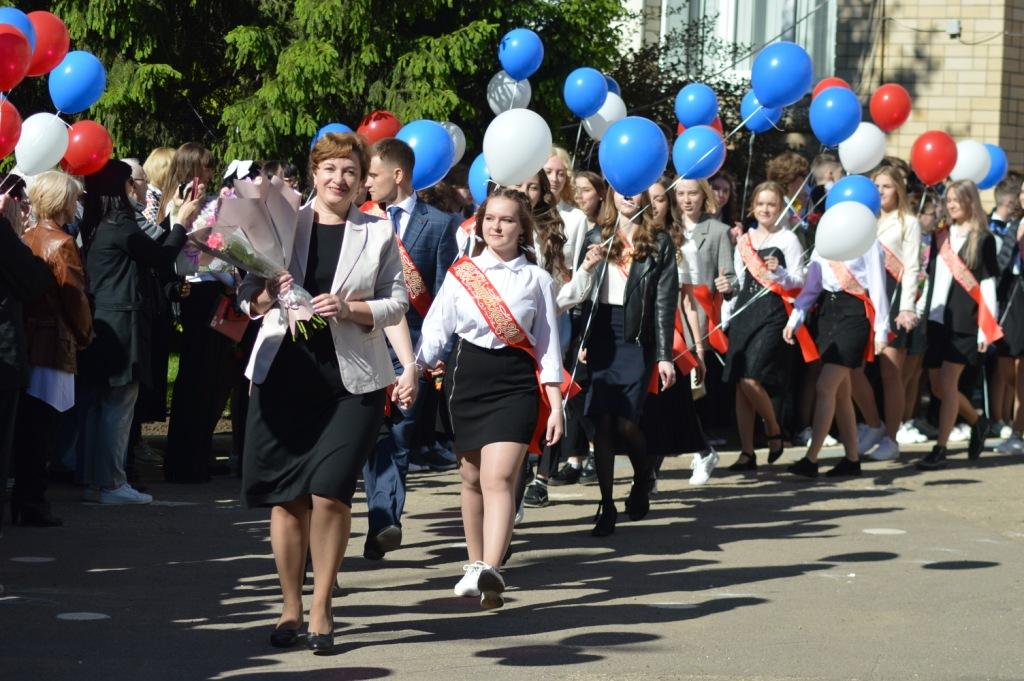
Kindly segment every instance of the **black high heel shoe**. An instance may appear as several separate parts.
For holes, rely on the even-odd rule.
[[[614,533],[618,513],[614,504],[607,505],[601,504],[595,517],[596,524],[591,533],[592,537],[603,537],[608,536]]]
[[[767,460],[769,464],[771,464],[778,460],[784,453],[783,437],[781,433],[771,436],[765,438],[770,445],[773,441],[777,441],[779,445],[778,449],[769,448]]]
[[[331,621],[331,631],[323,634],[307,631],[306,642],[307,648],[315,654],[326,654],[332,652],[334,644],[334,623],[332,614]]]
[[[649,486],[646,484],[638,484],[634,482],[628,498],[626,507],[629,518],[633,521],[638,521],[643,519],[648,513],[650,508],[649,493]]]
[[[62,519],[53,515],[50,510],[49,505],[44,502],[40,503],[24,503],[11,499],[11,520],[15,525],[45,527],[56,527],[64,525]]]
[[[294,646],[298,642],[299,636],[299,627],[280,627],[274,629],[271,633],[269,639],[271,646],[278,648],[286,648]]]
[[[734,472],[743,472],[756,471],[757,467],[756,454],[752,452],[741,452],[737,460],[731,465],[727,467],[727,470]]]

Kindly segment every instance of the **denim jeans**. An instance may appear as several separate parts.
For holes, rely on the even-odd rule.
[[[86,408],[83,432],[79,434],[83,439],[83,469],[84,481],[88,486],[108,489],[115,489],[126,483],[125,465],[127,448],[135,405],[140,385],[136,382],[128,385],[115,387],[105,386],[99,388]]]

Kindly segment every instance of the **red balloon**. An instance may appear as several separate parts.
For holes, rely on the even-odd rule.
[[[901,126],[908,118],[911,112],[911,99],[907,90],[898,84],[891,83],[880,86],[871,97],[870,104],[870,113],[876,125],[885,132],[891,132]]]
[[[61,167],[69,174],[85,176],[97,172],[103,168],[111,157],[113,150],[113,142],[108,132],[102,125],[90,120],[83,120],[72,125],[68,131],[69,139],[68,149],[60,163]]]
[[[851,89],[849,84],[842,78],[833,76],[822,79],[814,88],[812,94],[812,100],[817,97],[820,92],[830,87],[843,87],[841,88]]]
[[[910,161],[912,168],[922,182],[927,186],[933,185],[945,179],[953,169],[957,160],[957,149],[956,144],[952,137],[943,131],[927,131],[916,140],[912,147]]]
[[[11,153],[15,147],[20,137],[22,125],[22,118],[16,108],[8,101],[5,98],[0,105],[0,158],[5,157]]]
[[[372,145],[382,139],[395,137],[402,126],[398,118],[392,112],[379,110],[371,113],[364,117],[357,129],[357,133],[362,135]]]
[[[45,75],[54,69],[63,60],[70,48],[70,40],[68,31],[63,21],[52,13],[45,11],[34,11],[27,15],[34,28],[36,36],[36,46],[29,65],[27,75],[32,76]]]
[[[0,91],[7,92],[20,83],[26,74],[32,55],[28,42],[23,33],[11,24],[0,24]]]
[[[714,120],[708,125],[718,131],[720,135],[724,135],[724,130],[722,122],[719,116],[716,116]],[[686,125],[685,127],[680,121],[677,125],[677,130],[676,132],[677,136],[681,135],[686,129]]]

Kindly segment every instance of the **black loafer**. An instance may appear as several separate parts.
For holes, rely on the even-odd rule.
[[[862,472],[860,462],[856,462],[844,457],[833,468],[826,472],[826,477],[835,477],[860,476]]]
[[[818,478],[818,463],[810,461],[806,456],[787,467],[789,473],[800,476],[810,478]]]
[[[929,453],[914,465],[919,470],[938,470],[947,467],[946,455],[947,451],[945,447],[936,444]]]
[[[297,628],[289,628],[277,628],[273,630],[269,638],[270,643],[273,647],[280,648],[286,648],[294,646],[298,642],[299,632]]]
[[[320,634],[309,632],[306,638],[307,648],[315,654],[325,654],[333,651],[334,641],[334,633]]]

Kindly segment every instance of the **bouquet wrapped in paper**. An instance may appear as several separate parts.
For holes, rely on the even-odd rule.
[[[221,196],[214,221],[191,231],[189,239],[202,253],[201,260],[218,259],[265,279],[273,279],[286,273],[294,242],[299,204],[299,197],[277,177],[257,184],[246,180],[235,180],[233,192]],[[287,317],[293,338],[297,332],[307,336],[305,324],[310,322],[315,328],[326,326],[326,321],[313,311],[312,295],[294,282],[290,290],[279,297],[279,303]]]

